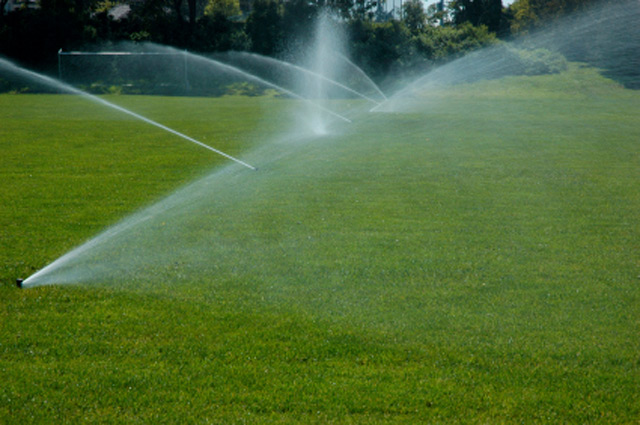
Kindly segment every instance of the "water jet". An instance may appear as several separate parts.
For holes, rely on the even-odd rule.
[[[266,80],[236,67],[204,56],[188,53],[188,57],[193,60],[197,61],[202,64],[207,65],[221,69],[231,74],[239,75],[249,80],[274,89],[304,102],[314,108],[333,117],[345,122],[349,123],[353,122],[350,119],[312,100],[293,91]],[[168,51],[172,51],[176,49],[167,47],[163,47]]]
[[[230,52],[227,57],[231,60],[245,59],[249,61],[258,62],[264,62],[272,66],[292,70],[311,78],[325,82],[330,85],[363,99],[377,106],[380,105],[380,102],[361,92],[347,85],[306,68],[289,62],[254,53],[242,52]],[[375,88],[378,90],[377,85]]]
[[[15,74],[43,84],[49,87],[60,90],[64,92],[81,96],[108,107],[116,110],[161,129],[193,143],[206,149],[216,153],[254,171],[258,169],[243,161],[173,129],[125,108],[110,102],[52,78],[18,66],[9,61],[0,58],[0,67]]]

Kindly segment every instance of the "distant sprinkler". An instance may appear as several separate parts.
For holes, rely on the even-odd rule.
[[[22,288],[22,286],[24,279],[20,278],[19,277],[16,281],[16,285],[18,288]]]

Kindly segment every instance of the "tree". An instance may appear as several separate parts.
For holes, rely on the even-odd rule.
[[[427,16],[424,10],[423,4],[421,0],[409,0],[403,4],[404,23],[412,32],[417,33],[421,31],[426,25],[426,20]]]
[[[530,29],[535,26],[539,19],[539,18],[530,4],[529,0],[521,0],[515,2],[509,7],[508,11],[510,22],[510,31],[513,33],[526,33]]]
[[[502,0],[455,0],[450,3],[455,23],[459,25],[468,22],[475,26],[486,25],[490,32],[497,33],[500,29],[500,25],[502,17]]]
[[[440,1],[440,2],[429,5],[426,12],[427,18],[427,23],[432,26],[437,24],[444,25],[445,22],[450,22],[450,18],[448,13],[448,9],[444,5],[444,1]]]
[[[172,0],[172,2],[175,14],[178,22],[181,23],[183,22],[182,9],[183,0]]]
[[[204,13],[207,16],[211,16],[218,15],[227,18],[241,14],[240,5],[238,0],[209,0],[205,8]]]
[[[346,20],[350,20],[352,18],[352,14],[355,3],[354,0],[326,0],[326,4],[329,9],[336,12],[340,17]],[[320,5],[324,4],[324,0],[321,4]]]
[[[246,31],[252,44],[252,50],[265,55],[269,55],[274,53],[280,41],[281,33],[281,17],[278,5],[274,0],[256,0],[253,6],[253,10],[249,16],[246,23]]]
[[[514,34],[522,34],[580,10],[586,10],[597,5],[614,5],[621,0],[517,0],[507,8],[508,24],[510,31]]]
[[[501,0],[485,0],[483,3],[483,13],[481,17],[481,24],[486,24],[490,32],[498,33],[500,31],[502,18],[503,18],[503,9]]]
[[[316,19],[320,8],[318,4],[312,1],[304,0],[290,0],[283,3],[282,22],[282,29],[284,38],[290,43],[301,42],[308,42],[314,32]]]
[[[197,8],[197,4],[196,0],[187,0],[188,7],[189,13],[189,27],[192,32],[194,28],[196,21],[197,11],[196,6]]]
[[[354,4],[354,8],[352,10],[352,14],[354,19],[371,20],[374,16],[374,11],[377,4],[377,0],[355,0]]]

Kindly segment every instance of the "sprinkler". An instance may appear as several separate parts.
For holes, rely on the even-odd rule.
[[[16,284],[18,288],[22,288],[22,286],[24,279],[20,278],[16,279]]]

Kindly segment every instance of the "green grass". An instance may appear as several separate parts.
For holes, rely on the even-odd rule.
[[[432,93],[423,111],[404,114],[372,114],[359,119],[342,134],[299,143],[273,139],[288,126],[288,111],[299,106],[292,100],[260,98],[199,99],[121,96],[110,99],[258,166],[261,170],[215,175],[177,192],[180,210],[122,238],[99,254],[118,261],[135,256],[143,267],[118,273],[96,284],[15,290],[14,278],[27,276],[111,224],[227,162],[156,129],[69,96],[0,95],[0,313],[0,422],[5,423],[576,423],[636,423],[640,414],[640,288],[640,121],[640,96],[598,76],[593,70],[574,66],[566,73],[554,76],[506,79],[460,86],[445,93]]]

